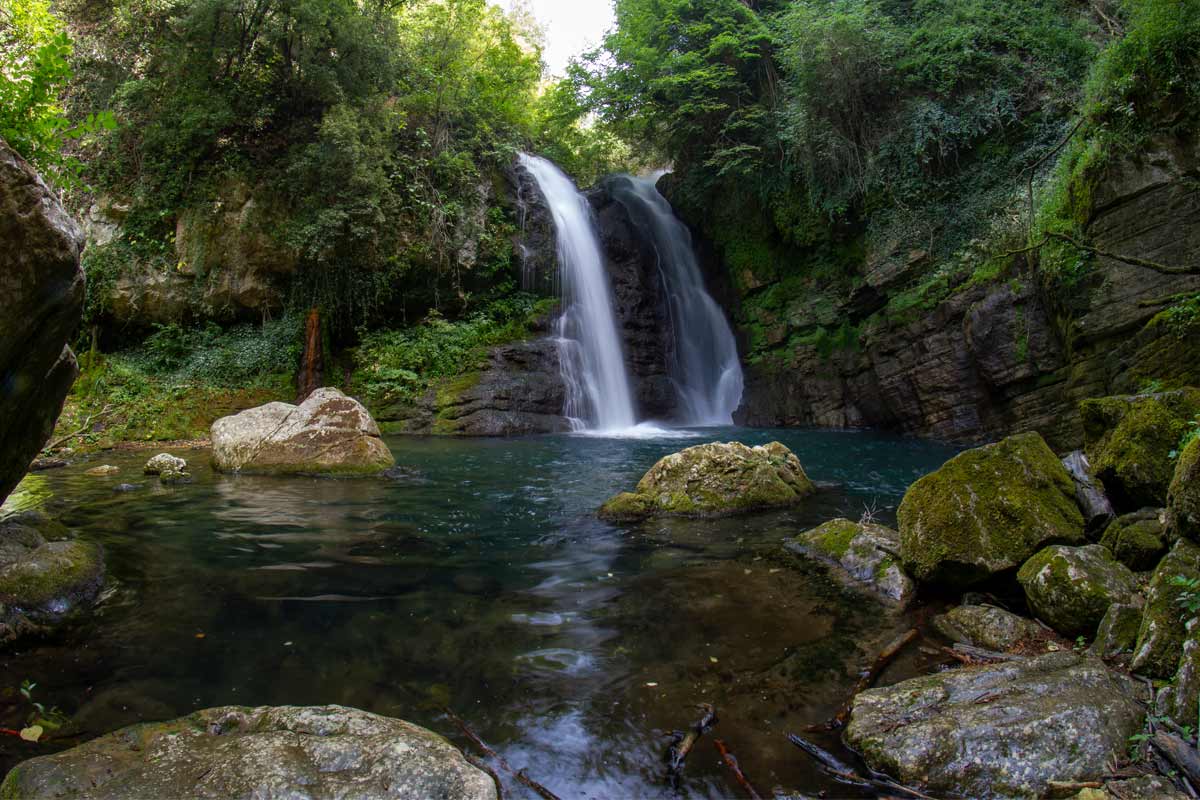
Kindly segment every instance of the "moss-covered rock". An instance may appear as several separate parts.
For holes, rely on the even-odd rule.
[[[1180,654],[1179,665],[1171,684],[1160,691],[1156,700],[1158,713],[1171,717],[1178,725],[1196,728],[1198,721],[1198,701],[1200,701],[1200,619],[1191,619],[1187,625],[1187,631]]]
[[[1187,537],[1195,541],[1200,541],[1200,439],[1195,439],[1179,454],[1175,472],[1169,488],[1167,508],[1169,526],[1173,534]]]
[[[1166,551],[1167,547],[1163,514],[1159,509],[1144,509],[1115,519],[1105,530],[1100,543],[1109,549],[1116,559],[1134,571],[1152,570]]]
[[[1093,635],[1108,609],[1114,603],[1128,604],[1138,589],[1137,579],[1126,566],[1116,561],[1106,547],[1099,545],[1072,547],[1058,545],[1046,548],[1029,559],[1020,569],[1017,576],[1030,607],[1038,616],[1057,631],[1067,636]]]
[[[1167,494],[1175,469],[1171,455],[1191,422],[1200,412],[1200,389],[1190,388],[1161,394],[1099,398],[1083,402],[1080,407],[1088,456],[1110,498],[1119,511],[1130,511],[1145,507],[1161,507],[1166,504]]]
[[[1175,674],[1183,642],[1186,635],[1186,617],[1178,601],[1186,588],[1176,584],[1176,578],[1200,580],[1200,547],[1187,540],[1179,540],[1156,568],[1147,592],[1147,602],[1143,614],[1131,666],[1137,672],[1153,677],[1168,678]]]
[[[790,506],[816,491],[796,456],[782,444],[775,442],[752,448],[740,443],[700,445],[666,456],[654,465],[639,482],[635,493],[623,493],[606,502],[599,512],[601,519],[625,522],[657,516],[715,516]]]
[[[1125,652],[1132,651],[1136,641],[1142,617],[1142,608],[1134,604],[1112,603],[1098,626],[1094,640],[1088,651],[1101,658],[1111,658]]]
[[[916,595],[916,585],[903,571],[898,562],[899,533],[884,526],[870,523],[856,523],[846,519],[835,519],[802,534],[789,543],[789,548],[833,566],[838,574],[845,574],[856,584],[867,587],[887,600],[902,607],[907,606]]]
[[[938,632],[953,642],[959,642],[991,650],[1005,652],[1014,650],[1039,638],[1042,629],[1033,621],[993,606],[966,604],[955,608],[934,618],[933,625]]]
[[[1081,543],[1084,538],[1084,521],[1075,499],[1075,486],[1065,467],[1037,433],[1009,437],[1001,442],[961,453],[935,472],[918,480],[907,492],[899,509],[901,561],[907,572],[921,582],[964,588],[1000,573],[1015,569],[1049,543]]]

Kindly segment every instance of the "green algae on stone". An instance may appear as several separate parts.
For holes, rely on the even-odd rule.
[[[1101,658],[1110,658],[1132,650],[1136,642],[1139,628],[1142,618],[1142,608],[1132,604],[1113,603],[1107,610],[1098,627],[1089,652]]]
[[[1161,512],[1157,509],[1144,509],[1141,511],[1122,516],[1110,523],[1103,535],[1100,543],[1111,551],[1116,559],[1131,569],[1138,572],[1154,569],[1167,547]]]
[[[1191,388],[1158,394],[1101,398],[1082,402],[1080,408],[1084,431],[1086,452],[1110,498],[1119,510],[1131,511],[1143,507],[1162,507],[1166,502],[1168,490],[1176,468],[1171,456],[1190,423],[1200,412],[1200,389]]]
[[[633,500],[630,492],[616,496],[605,503],[598,512],[602,519],[625,522],[657,516],[716,516],[790,506],[816,491],[793,452],[777,442],[752,448],[735,442],[726,444],[714,443],[697,446],[666,456],[654,465],[639,482],[634,494],[642,500]]]
[[[1100,545],[1072,547],[1058,545],[1046,548],[1029,559],[1018,572],[1017,579],[1023,588],[1030,608],[1044,621],[1057,631],[1067,636],[1092,636],[1111,605],[1115,603],[1128,604],[1138,589],[1137,579],[1126,566],[1116,561],[1108,549]]]
[[[1179,598],[1186,589],[1176,584],[1175,578],[1200,580],[1200,547],[1187,540],[1179,540],[1155,570],[1147,591],[1147,600],[1138,634],[1131,666],[1138,673],[1157,678],[1169,678],[1176,672],[1181,650],[1186,634],[1186,616],[1179,603]]]
[[[856,584],[865,586],[886,599],[902,607],[906,606],[915,598],[916,585],[902,570],[894,556],[899,544],[899,533],[884,526],[870,523],[855,523],[846,519],[834,519],[798,536],[787,544],[789,548],[834,566],[837,572],[844,573]]]
[[[1063,465],[1037,433],[1026,433],[962,453],[935,472],[918,480],[907,492],[899,509],[901,561],[906,571],[919,581],[963,589],[1004,571],[1014,570],[1040,549],[1049,543],[1081,543],[1084,538],[1084,520],[1076,502],[1074,483]]]
[[[1200,541],[1200,439],[1195,439],[1178,456],[1178,461],[1168,493],[1167,509],[1169,526],[1173,535],[1186,537],[1194,541]]]

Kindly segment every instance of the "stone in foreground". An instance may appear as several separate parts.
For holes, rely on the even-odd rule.
[[[1168,522],[1175,535],[1187,537],[1194,541],[1200,541],[1200,439],[1196,439],[1189,444],[1178,457],[1178,462],[1168,493]]]
[[[861,754],[869,766],[924,791],[976,798],[1034,798],[1044,796],[1051,781],[1090,781],[1107,774],[1109,760],[1126,752],[1129,737],[1141,729],[1145,714],[1136,699],[1136,682],[1108,669],[1101,661],[1066,652],[1057,652],[1027,660],[953,670],[863,692],[856,697],[845,736],[847,744]]]
[[[954,642],[959,642],[990,650],[1005,652],[1011,651],[1040,638],[1042,629],[1033,621],[993,606],[968,604],[956,607],[945,613],[933,618],[933,626],[942,635]]]
[[[276,402],[217,420],[212,427],[213,463],[217,471],[229,473],[325,475],[347,477],[379,474],[396,464],[373,419],[361,404],[331,387],[316,391],[299,406]]]
[[[915,597],[916,585],[901,569],[897,560],[899,533],[884,526],[870,523],[856,523],[846,519],[835,519],[798,536],[789,546],[806,555],[834,566],[836,570],[849,576],[852,581],[868,588],[899,607],[906,607]]]
[[[238,798],[336,800],[355,797],[444,800],[496,800],[494,780],[467,762],[461,753],[442,737],[410,723],[340,706],[319,707],[227,707],[207,709],[173,721],[130,726],[66,751],[22,762],[9,773],[0,789],[4,798],[84,798],[106,800],[137,797],[217,799]]]
[[[1169,678],[1175,674],[1186,633],[1186,617],[1179,601],[1186,588],[1177,584],[1176,578],[1200,580],[1200,547],[1187,540],[1179,540],[1155,570],[1147,591],[1147,599],[1131,666],[1136,672],[1157,678]]]
[[[935,472],[918,480],[907,492],[899,509],[901,561],[907,572],[918,581],[960,589],[974,585],[994,575],[1016,569],[1041,548],[1052,543],[1083,544],[1085,523],[1075,500],[1075,485],[1065,468],[1039,435],[1031,433],[1007,438],[1001,442],[964,452]]]
[[[82,234],[55,194],[16,152],[0,139],[0,243],[0,331],[0,433],[0,504],[13,490],[50,437],[69,390],[78,372],[76,360],[67,343],[81,321],[84,296],[84,277],[79,261],[83,245]]]
[[[1024,590],[1028,604],[1035,614],[1057,631],[1068,637],[1093,636],[1110,606],[1114,604],[1130,604],[1138,589],[1137,579],[1126,566],[1116,561],[1109,550],[1100,544],[1081,547],[1051,546],[1039,552],[1022,566],[1017,577]]]
[[[796,456],[782,444],[775,442],[763,446],[751,447],[738,443],[700,445],[664,457],[645,474],[634,493],[624,493],[609,500],[599,511],[600,517],[609,521],[626,522],[661,516],[705,517],[785,507],[794,504],[816,491]]]

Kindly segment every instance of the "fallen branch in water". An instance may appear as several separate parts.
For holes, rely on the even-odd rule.
[[[873,792],[877,795],[894,794],[918,800],[936,800],[930,796],[886,778],[862,776],[849,766],[827,751],[815,744],[794,734],[787,734],[788,740],[818,762],[826,773],[841,783]]]
[[[745,776],[735,755],[728,750],[723,740],[715,739],[714,744],[723,761],[733,774],[736,781],[745,791],[752,800],[761,800],[761,796]]]
[[[672,788],[677,789],[686,759],[698,740],[714,726],[718,721],[715,707],[706,703],[696,706],[703,712],[701,718],[693,724],[686,734],[677,733],[673,734],[674,739],[666,754],[666,760],[668,767],[668,781]]]
[[[887,645],[878,655],[873,663],[861,673],[848,698],[832,718],[821,724],[807,727],[808,731],[827,730],[836,730],[844,727],[850,715],[854,699],[861,693],[872,686],[884,669],[898,656],[900,652],[918,636],[918,630],[914,628],[906,632]]]
[[[497,752],[489,746],[468,726],[466,722],[448,708],[443,711],[460,729],[467,738],[480,750],[487,756],[491,758],[507,773],[539,795],[545,800],[562,800],[558,796],[527,775],[524,770],[516,770]],[[495,773],[491,772],[492,776],[496,778]]]

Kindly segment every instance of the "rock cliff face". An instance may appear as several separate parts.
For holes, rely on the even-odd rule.
[[[1066,290],[1052,289],[1027,265],[1018,264],[1014,273],[992,281],[961,285],[937,305],[906,318],[889,320],[875,313],[881,298],[905,277],[868,268],[861,287],[849,296],[814,303],[809,318],[772,333],[779,359],[750,365],[740,421],[754,426],[870,426],[953,440],[974,441],[1009,433],[1037,430],[1058,449],[1078,444],[1083,438],[1077,404],[1085,398],[1138,392],[1151,377],[1175,385],[1200,383],[1200,337],[1178,335],[1160,315],[1173,297],[1200,292],[1200,274],[1167,275],[1104,257],[1095,257],[1082,281]],[[1096,186],[1085,232],[1099,250],[1174,265],[1193,265],[1200,250],[1200,151],[1194,143],[1164,142],[1138,160],[1114,164]],[[834,348],[805,343],[805,326],[825,325],[827,319],[861,326],[854,346]]]
[[[78,265],[83,239],[78,227],[35,171],[0,139],[0,240],[4,246],[0,250],[0,503],[17,484],[48,439],[78,371],[75,357],[66,343],[81,320],[85,278]]]

